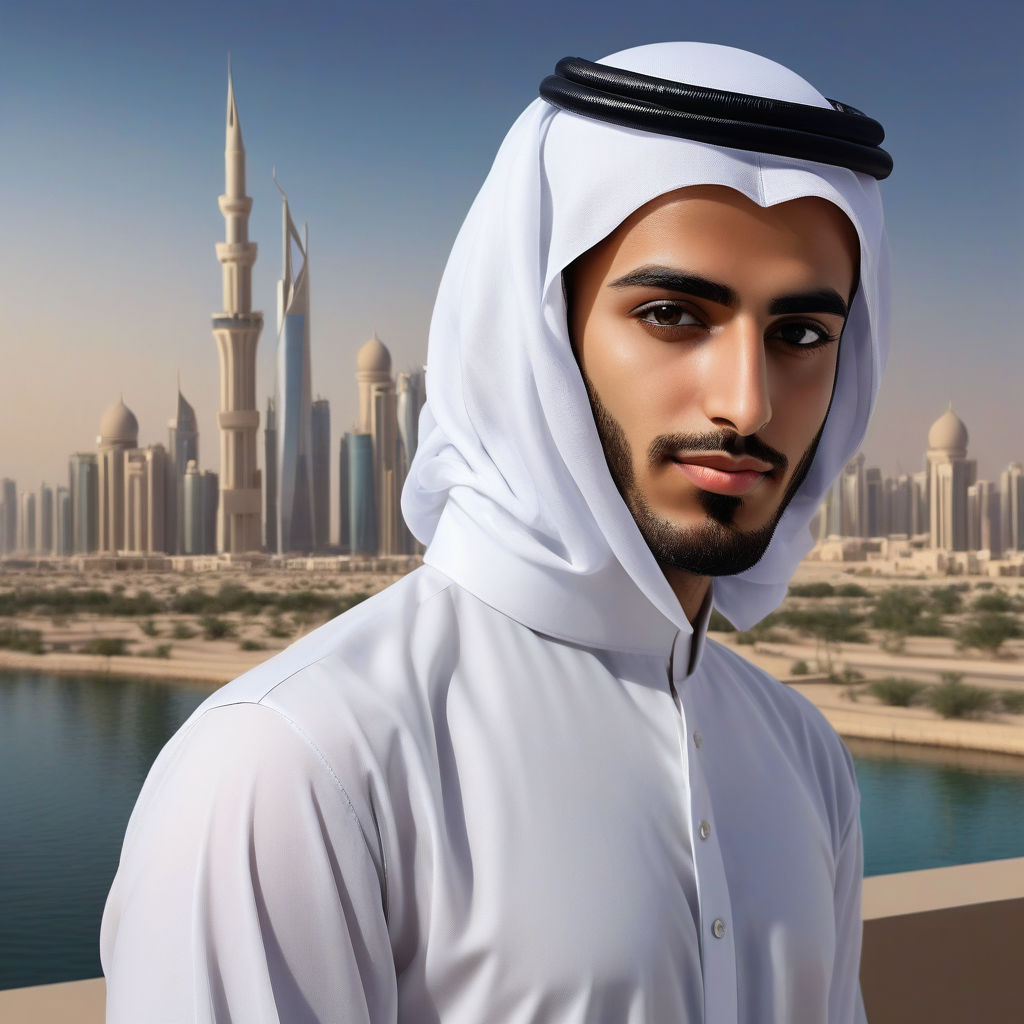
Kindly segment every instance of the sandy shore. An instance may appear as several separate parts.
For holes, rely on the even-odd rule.
[[[325,619],[314,614],[285,616],[269,610],[259,614],[227,613],[220,617],[229,623],[233,635],[219,639],[204,639],[200,616],[164,612],[145,617],[118,617],[85,613],[64,617],[21,616],[0,623],[40,632],[44,654],[0,649],[0,670],[26,670],[60,674],[106,674],[190,684],[211,691],[282,650]],[[993,714],[984,719],[944,719],[926,707],[901,708],[880,704],[860,688],[831,683],[822,675],[793,676],[792,665],[802,660],[814,670],[818,653],[813,644],[790,640],[738,646],[732,634],[713,634],[715,638],[807,696],[844,737],[1024,756],[1024,715]],[[294,570],[267,570],[256,573],[218,573],[186,579],[175,573],[109,574],[86,579],[79,573],[56,577],[41,571],[0,575],[0,588],[16,586],[46,587],[72,586],[108,589],[122,585],[128,593],[146,590],[163,603],[177,592],[197,586],[213,594],[226,580],[259,591],[310,590],[340,595],[377,592],[398,577],[378,574],[298,573]],[[935,683],[943,672],[961,672],[966,681],[1003,689],[1024,689],[1024,660],[1019,660],[1020,641],[998,660],[957,652],[950,641],[911,638],[903,652],[893,655],[872,644],[845,644],[833,651],[834,670],[854,670],[867,680],[890,674]],[[96,637],[122,638],[129,653],[110,657],[80,652],[85,643]],[[820,567],[812,566],[797,577],[820,578]]]

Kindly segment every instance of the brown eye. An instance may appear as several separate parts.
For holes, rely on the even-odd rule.
[[[680,326],[698,324],[697,319],[683,307],[674,303],[666,302],[650,303],[639,311],[641,319],[647,322],[661,326]]]
[[[796,347],[810,347],[821,344],[831,339],[823,329],[817,326],[805,323],[794,322],[780,325],[775,329],[775,336],[788,345]]]

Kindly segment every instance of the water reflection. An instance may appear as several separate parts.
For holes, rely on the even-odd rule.
[[[106,893],[114,874],[128,817],[148,768],[165,741],[207,695],[202,689],[107,677],[61,678],[25,673],[0,674],[0,776],[6,783],[0,790],[0,988],[98,976],[98,926]]]
[[[1012,857],[1024,856],[1024,759],[1001,755],[915,747],[865,741],[850,741],[862,797],[861,815],[864,833],[866,876]]]

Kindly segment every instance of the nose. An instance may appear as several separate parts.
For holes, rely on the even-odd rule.
[[[718,428],[734,430],[742,436],[753,435],[769,423],[772,415],[768,376],[768,363],[763,336],[758,325],[737,323],[724,330],[708,345],[704,384],[704,400],[705,414]]]

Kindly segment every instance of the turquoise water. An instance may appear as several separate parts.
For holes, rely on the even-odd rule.
[[[205,697],[204,690],[113,678],[59,678],[24,673],[0,675],[0,989],[99,976],[98,931],[105,897],[114,874],[127,821],[148,768],[165,741]],[[1024,759],[963,756],[883,745],[852,744],[862,795],[866,874],[877,874],[1024,855]]]

